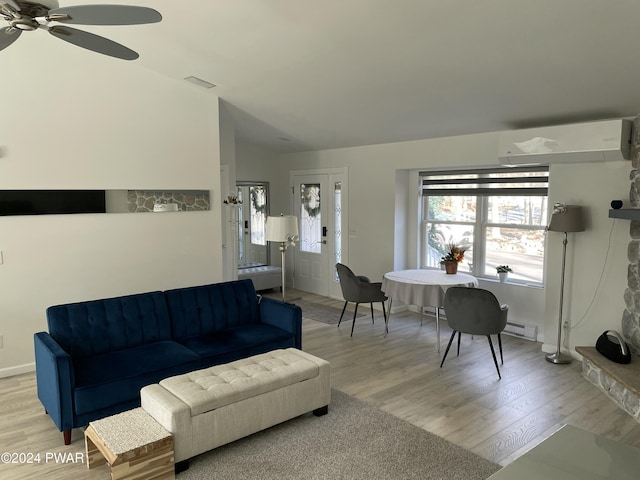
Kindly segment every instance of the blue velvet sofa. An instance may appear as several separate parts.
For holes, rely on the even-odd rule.
[[[49,331],[34,334],[37,388],[38,397],[59,430],[63,432],[66,446],[71,442],[71,429],[85,426],[91,421],[140,406],[140,388],[168,377],[281,348],[301,348],[301,307],[257,295],[251,279],[154,292],[49,307],[46,312]]]

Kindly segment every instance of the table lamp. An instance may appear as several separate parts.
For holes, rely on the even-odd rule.
[[[545,355],[546,360],[555,364],[569,364],[572,360],[571,356],[561,353],[561,341],[563,318],[563,301],[565,270],[566,252],[568,240],[567,239],[567,233],[572,232],[580,232],[585,230],[582,207],[573,205],[566,205],[562,203],[555,203],[550,222],[547,231],[558,232],[563,232],[563,250],[561,272],[561,278],[559,308],[558,332],[557,341],[557,349],[555,353]]]
[[[294,246],[299,237],[298,234],[298,221],[297,217],[290,215],[281,215],[279,216],[269,216],[266,221],[265,240],[272,242],[279,242],[280,246],[282,270],[282,292],[283,302],[286,302],[285,271],[285,255],[286,251],[289,246]]]

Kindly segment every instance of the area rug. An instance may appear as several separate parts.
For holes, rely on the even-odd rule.
[[[342,309],[317,303],[307,301],[300,299],[292,302],[302,308],[302,316],[305,318],[329,324],[336,324],[339,322]],[[358,313],[356,319],[360,318],[366,315],[370,315],[370,308],[368,304],[366,305],[359,305]],[[343,322],[350,322],[353,318],[353,310],[349,308],[354,308],[354,303],[344,312]]]
[[[337,479],[395,480],[404,479],[455,479],[466,480],[485,479],[498,470],[499,466],[445,440],[339,391],[334,388],[328,415],[318,417],[307,414],[201,455],[191,460],[189,469],[177,475],[177,480],[227,479],[231,480],[256,479],[265,480],[298,479],[302,480]]]

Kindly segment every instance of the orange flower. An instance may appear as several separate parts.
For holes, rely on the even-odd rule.
[[[442,262],[449,261],[454,261],[459,262],[463,261],[465,252],[466,252],[467,248],[462,246],[459,246],[454,243],[447,244],[448,251],[441,259]]]

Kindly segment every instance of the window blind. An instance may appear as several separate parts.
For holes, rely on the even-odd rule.
[[[496,168],[429,171],[419,172],[422,180],[422,195],[441,196],[461,195],[474,196],[548,196],[548,177],[549,167],[545,165],[537,165],[535,166],[513,167],[502,167]]]

